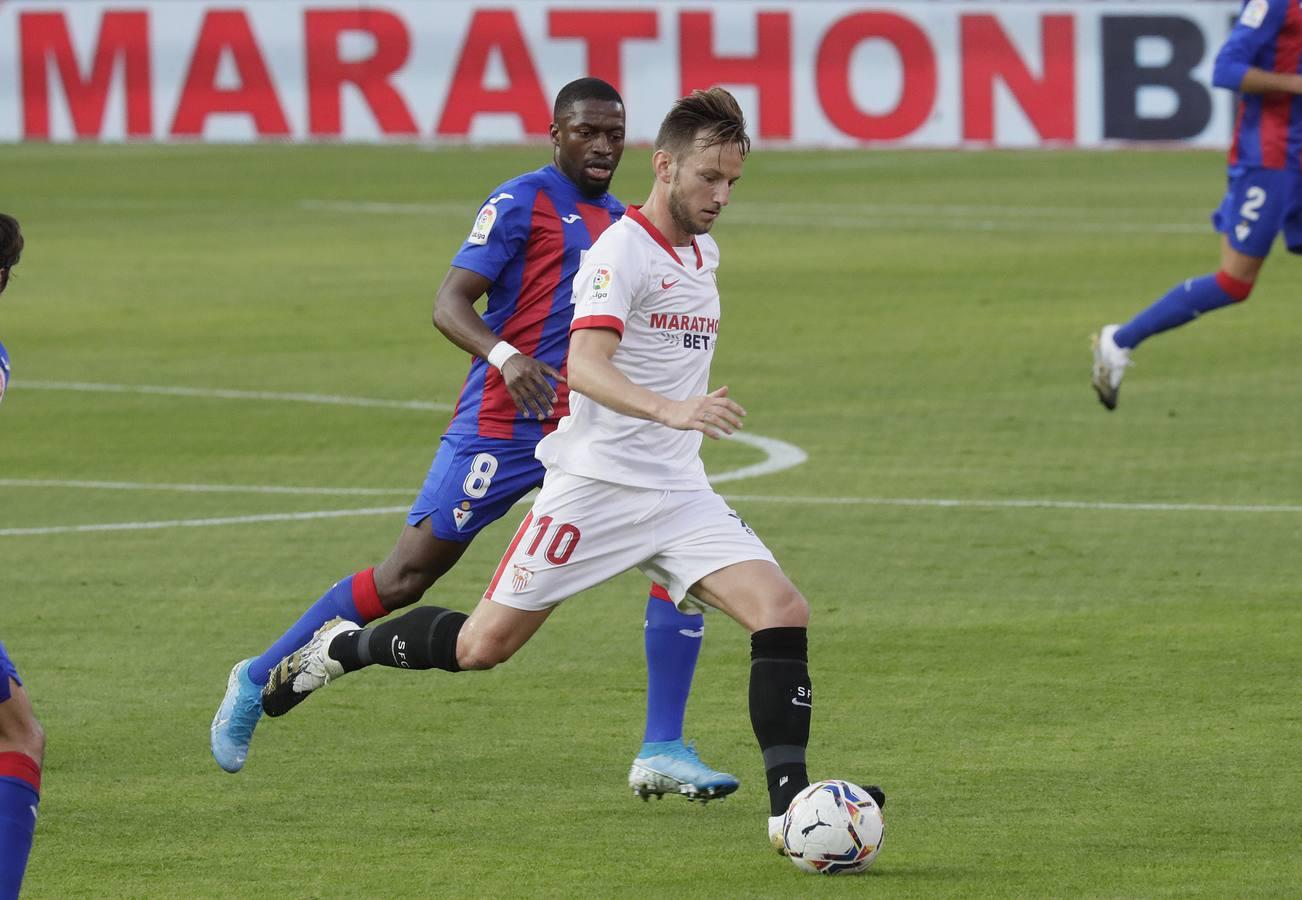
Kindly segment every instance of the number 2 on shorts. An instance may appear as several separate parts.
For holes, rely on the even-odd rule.
[[[1246,192],[1246,198],[1240,209],[1241,216],[1250,221],[1257,221],[1260,216],[1259,210],[1265,203],[1267,199],[1267,192],[1259,186],[1252,186]]]

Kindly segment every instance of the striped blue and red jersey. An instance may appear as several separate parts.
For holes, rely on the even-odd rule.
[[[536,358],[565,374],[572,311],[572,282],[583,255],[602,232],[624,214],[624,206],[609,193],[589,199],[557,167],[550,165],[517,177],[499,186],[481,208],[471,233],[451,263],[491,279],[484,324],[519,351]],[[568,413],[568,387],[560,382],[552,416],[542,422],[519,414],[499,371],[475,356],[446,433],[536,441],[556,428],[558,421]]]
[[[1216,58],[1213,76],[1214,86],[1238,91],[1249,68],[1256,68],[1269,72],[1295,74],[1302,73],[1302,8],[1297,0],[1246,0],[1236,24]],[[1302,96],[1280,93],[1240,94],[1229,161],[1231,166],[1302,170]]]

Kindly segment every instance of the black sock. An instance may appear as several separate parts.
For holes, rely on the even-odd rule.
[[[399,668],[422,669],[440,668],[452,672],[460,671],[456,655],[457,637],[468,616],[460,612],[439,607],[419,607],[401,616],[390,619],[376,626],[341,634],[332,641],[328,650],[329,655],[342,664],[347,673],[373,664]]]
[[[752,634],[752,662],[749,695],[749,703],[753,729],[763,753],[770,799],[771,816],[783,814],[796,794],[809,784],[805,760],[812,712],[812,693],[807,663],[807,629],[802,627],[765,628]]]

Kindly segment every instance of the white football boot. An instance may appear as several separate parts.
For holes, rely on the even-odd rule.
[[[1119,327],[1115,324],[1110,324],[1103,327],[1098,334],[1093,337],[1093,358],[1092,383],[1101,403],[1109,410],[1114,410],[1117,406],[1120,386],[1126,369],[1132,365],[1131,351],[1116,344],[1114,336]]]
[[[768,834],[769,840],[773,848],[779,855],[783,856],[787,855],[783,833],[783,824],[785,819],[785,815],[779,815],[768,817]]]
[[[320,627],[306,645],[282,660],[273,670],[261,696],[263,712],[272,717],[282,715],[307,698],[309,694],[345,674],[342,664],[329,655],[328,649],[333,639],[341,633],[358,630],[361,626],[337,617]]]

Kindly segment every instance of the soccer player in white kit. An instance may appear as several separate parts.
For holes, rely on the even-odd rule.
[[[708,234],[739,180],[750,144],[741,110],[729,92],[716,87],[678,100],[661,125],[653,157],[654,183],[648,200],[607,229],[592,246],[574,281],[575,309],[568,360],[571,412],[538,446],[537,456],[548,467],[545,482],[472,615],[428,606],[365,630],[342,620],[323,627],[306,647],[288,660],[290,676],[267,689],[308,693],[353,670],[374,664],[410,669],[485,670],[507,660],[529,640],[559,603],[634,566],[664,587],[678,605],[703,604],[722,610],[751,633],[750,716],[764,759],[770,798],[769,838],[780,848],[774,826],[796,794],[808,785],[805,758],[813,707],[807,663],[808,604],[759,538],[708,484],[699,454],[702,435],[716,439],[740,429],[745,410],[730,398],[727,386],[709,391],[710,364],[720,331],[720,300],[715,278],[719,248]]]

